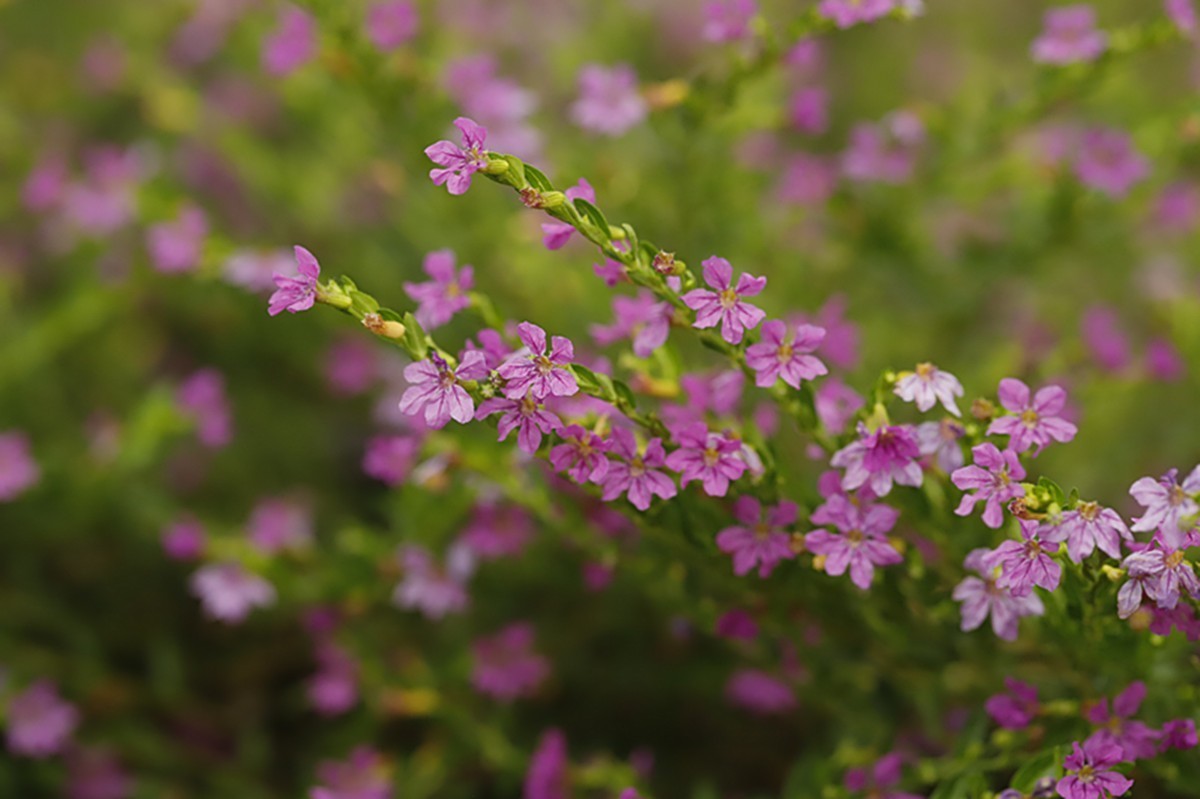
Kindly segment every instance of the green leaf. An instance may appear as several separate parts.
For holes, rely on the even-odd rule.
[[[501,157],[509,164],[509,171],[511,175],[511,182],[518,187],[524,187],[529,182],[527,172],[533,167],[527,167],[519,158],[506,154]]]
[[[389,308],[380,308],[377,312],[381,318],[388,321],[403,322],[403,316],[397,312]]]
[[[582,198],[576,198],[573,202],[580,214],[606,238],[610,237],[608,221],[598,207]]]
[[[630,387],[626,383],[614,379],[611,383],[618,403],[627,408],[632,408],[636,406],[636,398]]]
[[[1043,751],[1028,760],[1014,773],[1011,782],[1011,787],[1025,794],[1030,793],[1040,779],[1047,776],[1058,777],[1061,772],[1059,766],[1063,756],[1061,747]]]
[[[551,191],[555,188],[543,172],[529,164],[524,164],[524,174],[530,186],[537,190],[542,192]]]
[[[349,293],[357,290],[357,287],[353,280],[347,275],[339,275],[337,279],[338,283],[346,293]]]
[[[348,292],[351,299],[351,307],[358,317],[369,313],[373,313],[379,311],[379,304],[375,298],[360,291],[354,290]]]
[[[411,312],[404,314],[402,321],[406,328],[403,343],[404,348],[414,360],[423,360],[427,357],[428,337]]]
[[[575,375],[581,391],[588,393],[595,393],[599,391],[601,387],[600,381],[597,375],[591,370],[579,364],[572,364],[571,369]]]

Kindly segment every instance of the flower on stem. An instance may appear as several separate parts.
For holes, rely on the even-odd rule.
[[[1134,760],[1154,757],[1157,753],[1158,732],[1141,722],[1133,720],[1146,695],[1146,685],[1140,681],[1135,681],[1113,699],[1110,712],[1109,700],[1105,698],[1087,708],[1085,718],[1099,728],[1084,743],[1085,748],[1090,744],[1094,746],[1106,744],[1120,747],[1124,760]]]
[[[636,297],[618,296],[613,301],[614,324],[610,325],[592,325],[591,332],[596,343],[604,346],[624,338],[631,339],[634,354],[643,358],[651,356],[668,338],[672,313],[671,304],[656,299],[648,290],[640,289]]]
[[[956,470],[950,477],[954,485],[964,491],[974,490],[974,493],[965,493],[955,513],[961,516],[970,515],[978,501],[985,500],[985,508],[982,518],[985,524],[993,529],[999,528],[1003,520],[1003,506],[1009,501],[1025,495],[1025,491],[1019,482],[1027,475],[1013,450],[999,451],[993,444],[985,442],[972,448],[974,463]]]
[[[1118,591],[1118,609],[1120,618],[1127,618],[1137,610],[1144,594],[1154,601],[1158,607],[1167,610],[1173,609],[1178,603],[1182,590],[1195,599],[1200,599],[1200,581],[1195,574],[1191,563],[1185,559],[1185,550],[1165,547],[1156,541],[1154,546],[1134,553],[1126,557],[1122,564],[1130,578]]]
[[[445,249],[432,252],[426,255],[423,262],[423,269],[433,280],[421,283],[404,282],[404,289],[411,299],[419,303],[414,317],[425,329],[433,329],[446,323],[458,312],[468,307],[471,302],[467,294],[474,286],[473,267],[466,265],[456,272],[454,251]]]
[[[1018,620],[1024,616],[1041,616],[1045,611],[1041,598],[1032,593],[1021,597],[1016,596],[1008,589],[998,585],[994,568],[985,565],[984,561],[990,550],[980,548],[970,552],[964,561],[964,567],[980,572],[981,577],[967,576],[954,588],[952,596],[955,601],[961,602],[961,629],[966,632],[979,628],[990,614],[993,632],[1002,640],[1011,641],[1016,640],[1018,632]]]
[[[950,373],[941,371],[931,363],[922,363],[917,365],[914,372],[902,372],[893,390],[903,401],[915,403],[919,411],[928,412],[939,400],[947,412],[957,417],[961,415],[954,398],[963,396],[964,390],[958,379]]]
[[[275,273],[273,277],[276,289],[269,299],[268,313],[273,317],[285,310],[294,313],[311,309],[317,298],[320,267],[316,258],[305,248],[298,245],[294,247],[295,259],[299,275],[295,277]]]
[[[1038,524],[1034,521],[1019,519],[1022,540],[1008,540],[1003,542],[994,550],[984,557],[983,564],[988,569],[1000,568],[1001,572],[996,581],[997,587],[1010,589],[1015,598],[1029,595],[1035,585],[1052,592],[1057,589],[1063,568],[1048,554],[1058,552],[1058,543],[1049,548],[1037,535]]]
[[[202,567],[191,576],[190,585],[192,593],[198,597],[205,612],[209,617],[226,623],[235,624],[242,622],[255,607],[267,607],[274,603],[276,596],[274,586],[263,578],[247,570],[238,563],[212,563]]]
[[[412,38],[416,33],[418,25],[418,14],[412,0],[384,0],[375,3],[368,9],[366,17],[366,29],[368,38],[379,51],[386,52],[396,49]]]
[[[732,704],[756,714],[765,715],[784,713],[795,708],[796,700],[792,687],[775,676],[757,669],[741,669],[732,674],[726,685],[725,692],[726,699]]]
[[[79,722],[79,713],[76,707],[66,702],[59,695],[56,687],[50,680],[38,680],[8,700],[6,711],[6,741],[9,752],[15,755],[36,758],[44,758],[63,751]]]
[[[985,703],[985,710],[1000,727],[1016,730],[1024,729],[1037,716],[1039,709],[1036,687],[1007,676],[1004,681],[1007,692],[991,696]]]
[[[821,16],[832,21],[839,28],[844,29],[860,23],[872,22],[888,14],[895,6],[895,0],[822,0],[817,9]]]
[[[843,490],[850,491],[868,485],[876,496],[881,497],[889,493],[894,482],[903,485],[916,487],[921,485],[923,474],[918,460],[921,454],[911,426],[903,425],[894,426],[883,424],[872,432],[861,422],[858,429],[859,438],[833,455],[831,465],[845,470],[842,482]]]
[[[936,422],[925,422],[916,427],[915,435],[922,457],[932,457],[932,462],[945,473],[952,473],[964,465],[964,455],[959,441],[965,434],[965,429],[961,423],[948,417]]]
[[[624,493],[635,507],[643,511],[648,510],[653,495],[667,501],[675,496],[677,491],[674,481],[660,469],[667,466],[665,452],[661,439],[656,437],[649,440],[643,451],[639,452],[634,434],[626,428],[616,427],[611,431],[611,452],[619,457],[609,461],[606,473],[602,481],[604,501],[611,501]]]
[[[31,454],[29,439],[25,434],[15,431],[0,432],[0,502],[11,501],[37,484],[42,472]]]
[[[705,24],[703,30],[703,36],[706,41],[718,43],[735,41],[748,37],[750,33],[750,23],[758,11],[756,0],[711,0],[704,5]]]
[[[1010,413],[992,421],[987,430],[988,435],[1006,435],[1010,437],[1008,448],[1018,453],[1024,452],[1033,446],[1035,456],[1052,440],[1065,444],[1075,438],[1077,427],[1060,416],[1066,401],[1066,391],[1059,386],[1052,385],[1041,388],[1032,397],[1029,387],[1023,382],[1014,378],[1005,378],[1000,381],[998,394],[1000,402]]]
[[[1062,65],[1095,60],[1104,52],[1108,45],[1107,35],[1096,27],[1095,10],[1088,4],[1079,4],[1049,9],[1045,14],[1043,32],[1031,45],[1031,55],[1035,62],[1053,65]]]
[[[465,585],[475,570],[475,557],[469,546],[454,544],[446,551],[444,567],[438,565],[431,553],[423,547],[415,544],[406,544],[399,549],[398,557],[405,574],[394,590],[392,600],[399,607],[418,610],[429,619],[438,620],[448,614],[462,612],[467,606],[470,599]]]
[[[1068,557],[1077,564],[1090,556],[1096,548],[1113,558],[1121,558],[1121,540],[1132,541],[1132,536],[1124,521],[1116,511],[1100,506],[1095,502],[1080,502],[1076,509],[1062,513],[1056,523],[1043,523],[1039,528],[1039,536],[1044,540],[1054,542],[1066,541]]]
[[[638,91],[637,75],[628,64],[620,64],[609,68],[596,64],[588,64],[581,69],[578,78],[580,95],[572,105],[570,111],[572,120],[583,129],[608,136],[619,136],[638,124],[644,119],[648,111],[647,104]]]
[[[796,523],[799,507],[791,501],[784,501],[765,510],[757,498],[742,495],[734,504],[734,516],[742,525],[728,527],[720,531],[716,538],[717,547],[723,552],[732,556],[734,574],[744,576],[757,566],[759,578],[767,578],[780,561],[795,557],[790,545],[791,536],[783,529]]]
[[[472,645],[473,666],[471,676],[472,685],[481,693],[505,702],[533,694],[549,674],[550,668],[546,659],[534,651],[534,628],[529,623],[514,623],[487,637],[476,639]]]
[[[487,136],[487,130],[467,117],[458,117],[453,123],[462,134],[463,146],[461,147],[447,140],[438,141],[425,149],[426,156],[441,168],[431,170],[429,174],[434,184],[438,186],[445,185],[451,195],[462,195],[470,188],[473,174],[488,167],[488,154],[484,146]]]
[[[714,256],[703,262],[703,272],[705,281],[714,291],[699,289],[692,290],[683,295],[682,301],[697,314],[693,327],[700,329],[712,328],[720,324],[723,339],[732,344],[740,344],[746,330],[752,330],[764,319],[765,313],[755,306],[745,302],[743,298],[759,294],[766,285],[766,278],[757,278],[743,272],[735,287],[732,282],[733,268],[726,259]]]
[[[454,370],[437,352],[431,352],[429,359],[408,365],[404,371],[404,377],[411,385],[400,398],[399,407],[402,412],[411,416],[422,414],[427,425],[433,429],[441,429],[452,419],[464,425],[474,418],[475,408],[473,399],[459,383],[463,380],[483,380],[488,374],[483,355],[477,351],[464,352],[461,364]]]
[[[566,245],[576,231],[573,225],[557,220],[541,223],[543,234],[543,245],[550,250],[557,250]],[[576,186],[566,189],[565,194],[566,200],[571,201],[580,198],[594,204],[596,200],[594,189],[587,180],[581,178]]]
[[[1123,795],[1133,786],[1133,781],[1112,770],[1113,766],[1125,760],[1119,746],[1103,742],[1093,742],[1089,739],[1082,746],[1077,742],[1072,743],[1072,753],[1065,758],[1063,766],[1068,774],[1057,781],[1056,788],[1058,794],[1065,799],[1107,799]]]
[[[549,451],[549,462],[557,472],[566,472],[571,479],[580,484],[588,482],[602,483],[609,467],[609,460],[604,456],[610,446],[610,442],[576,424],[571,424],[557,432],[563,443],[555,446]]]
[[[854,792],[865,791],[867,796],[873,799],[922,799],[916,795],[889,789],[900,782],[903,763],[901,755],[893,752],[882,757],[869,769],[860,767],[849,769],[844,778],[844,784],[847,790]]]
[[[543,436],[559,430],[561,426],[560,419],[531,396],[527,396],[517,400],[495,397],[484,400],[478,407],[475,418],[480,420],[497,413],[501,414],[498,424],[498,441],[504,441],[514,429],[517,430],[517,442],[519,449],[529,454],[534,454],[540,446]]]
[[[309,799],[390,799],[393,795],[392,780],[381,756],[375,751],[364,745],[353,750],[346,761],[324,761],[317,766],[317,779],[321,784],[311,789]]]
[[[1131,530],[1138,532],[1158,531],[1167,545],[1177,549],[1183,546],[1187,532],[1195,527],[1197,515],[1200,511],[1200,506],[1195,498],[1200,492],[1200,466],[1196,466],[1180,485],[1177,481],[1178,470],[1172,468],[1157,481],[1149,477],[1140,478],[1130,487],[1130,493],[1137,502],[1145,508],[1145,513],[1135,520]]]
[[[530,759],[523,786],[523,799],[567,799],[569,788],[567,740],[561,730],[552,727],[543,733]]]
[[[1085,132],[1074,165],[1076,175],[1082,183],[1114,198],[1123,197],[1133,185],[1144,179],[1150,171],[1150,166],[1145,157],[1136,150],[1130,137],[1120,130],[1094,129]]]
[[[503,390],[508,399],[521,399],[528,396],[540,401],[550,396],[570,397],[579,392],[575,376],[566,368],[574,358],[573,343],[563,336],[552,336],[551,347],[547,353],[547,338],[544,330],[535,324],[523,321],[518,327],[518,336],[528,351],[517,353],[499,367],[498,374],[507,381]]]
[[[836,527],[841,534],[835,534],[825,530],[816,530],[805,535],[805,547],[815,554],[824,557],[823,570],[831,576],[839,576],[849,571],[851,580],[860,590],[867,590],[873,581],[875,567],[893,565],[902,562],[902,557],[885,535],[893,528],[900,512],[887,505],[874,503],[863,497],[855,498],[840,493],[828,496],[825,503],[812,514],[811,521],[816,524],[828,524]]]
[[[719,433],[710,432],[704,422],[695,422],[685,426],[674,435],[680,447],[669,454],[665,462],[667,467],[681,474],[680,485],[685,488],[690,482],[698,480],[702,482],[703,490],[710,496],[724,496],[727,492],[730,481],[740,478],[748,467],[740,454],[742,447],[741,442]]]
[[[786,384],[798,389],[803,380],[812,380],[829,372],[823,361],[810,354],[817,349],[825,337],[825,329],[812,325],[801,324],[793,328],[783,321],[771,319],[762,326],[760,342],[749,346],[746,351],[746,364],[756,372],[756,385],[763,387],[773,386],[780,377]]]

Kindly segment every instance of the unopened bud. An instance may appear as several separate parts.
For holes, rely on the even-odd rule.
[[[683,274],[686,268],[684,262],[676,259],[674,253],[660,251],[654,257],[652,261],[652,266],[657,273],[666,276],[677,276]]]
[[[813,568],[819,571],[824,571],[826,559],[826,555],[815,555],[812,564]]]
[[[489,159],[486,167],[482,170],[485,174],[494,175],[499,175],[503,174],[509,170],[510,166],[509,161],[502,159]]]
[[[565,202],[565,196],[562,192],[556,191],[542,192],[531,187],[527,187],[520,190],[520,196],[523,204],[532,209],[548,209],[560,206]]]
[[[400,340],[405,336],[406,330],[405,326],[401,323],[393,320],[385,319],[378,313],[367,313],[362,320],[363,326],[376,335],[393,340]]]
[[[794,555],[799,555],[805,551],[805,534],[797,532],[791,535],[789,543],[789,547]]]
[[[970,411],[972,416],[981,421],[986,421],[991,419],[995,414],[995,406],[989,400],[982,398],[973,400]]]

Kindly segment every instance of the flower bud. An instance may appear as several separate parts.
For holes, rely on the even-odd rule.
[[[352,299],[341,287],[332,281],[324,285],[318,284],[317,288],[316,297],[317,302],[330,305],[336,308],[343,309],[349,308],[352,303]]]
[[[363,326],[376,335],[393,340],[400,340],[405,336],[406,330],[405,326],[397,321],[385,319],[377,313],[367,313],[362,320]]]
[[[652,268],[661,275],[668,276],[678,276],[683,274],[686,269],[686,265],[683,261],[675,259],[675,254],[661,251],[654,256],[652,263]]]
[[[485,174],[492,175],[501,175],[508,171],[510,166],[507,160],[501,159],[489,159],[486,167],[482,170]]]
[[[970,411],[972,416],[981,421],[987,421],[994,417],[995,413],[995,406],[989,400],[982,398],[973,400]]]

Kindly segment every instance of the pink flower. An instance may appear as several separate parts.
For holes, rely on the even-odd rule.
[[[1057,589],[1061,577],[1062,567],[1048,554],[1058,552],[1058,544],[1048,547],[1038,538],[1036,521],[1019,520],[1023,540],[1008,540],[1003,542],[994,550],[983,558],[983,566],[987,569],[999,568],[1001,572],[996,581],[997,587],[1009,589],[1014,597],[1022,597],[1030,594],[1035,585],[1051,592]]]
[[[576,231],[571,224],[555,220],[554,221],[542,223],[541,227],[544,233],[543,242],[546,249],[557,250],[566,245]],[[593,187],[586,180],[581,178],[576,186],[568,188],[565,192],[566,199],[570,201],[580,198],[592,203],[597,202]]]
[[[74,746],[67,752],[66,759],[68,778],[66,789],[66,799],[127,799],[132,796],[135,788],[133,781],[113,755],[106,750],[93,747]]]
[[[291,267],[294,262],[292,255],[284,250],[275,250],[262,252],[244,249],[233,252],[224,263],[222,269],[223,278],[230,284],[255,293],[269,291],[275,286],[274,274]]]
[[[482,560],[519,555],[535,535],[532,517],[518,506],[488,501],[476,504],[470,521],[458,538],[458,542],[466,546]]]
[[[513,623],[491,636],[477,639],[472,645],[473,664],[471,681],[476,690],[493,698],[506,702],[533,695],[549,674],[550,668],[548,662],[533,650],[534,630],[529,623]]]
[[[826,90],[821,87],[806,87],[795,92],[791,97],[788,110],[791,123],[801,133],[815,135],[823,133],[828,128],[828,98]]]
[[[845,774],[844,783],[847,790],[856,792],[864,790],[871,799],[922,799],[912,794],[888,790],[901,781],[902,757],[897,753],[890,753],[879,759],[869,771],[864,768],[853,768]]]
[[[1080,746],[1077,741],[1072,744],[1072,753],[1064,759],[1064,769],[1069,773],[1057,781],[1056,788],[1059,795],[1065,799],[1107,799],[1123,795],[1133,786],[1133,781],[1112,770],[1112,766],[1125,760],[1120,747],[1109,743],[1089,741]]]
[[[1024,729],[1037,715],[1039,711],[1036,687],[1007,676],[1004,681],[1007,692],[992,696],[985,702],[985,710],[1000,727],[1017,730]]]
[[[963,396],[964,390],[961,384],[954,375],[940,370],[931,363],[922,363],[917,365],[914,372],[902,372],[893,391],[903,400],[915,403],[919,411],[927,412],[939,401],[947,411],[957,417],[961,415],[954,399]]]
[[[715,623],[714,633],[719,636],[734,640],[752,640],[758,636],[759,630],[758,625],[748,613],[739,609],[733,609],[721,615]]]
[[[1133,532],[1159,531],[1165,543],[1176,549],[1183,547],[1186,533],[1195,527],[1196,517],[1200,510],[1196,497],[1200,492],[1200,466],[1196,466],[1180,485],[1176,480],[1177,470],[1172,468],[1157,481],[1149,477],[1140,478],[1130,487],[1130,494],[1146,510],[1132,525]]]
[[[844,29],[860,23],[871,22],[885,16],[895,7],[895,0],[822,0],[817,9],[819,14],[826,19],[832,20],[837,27]]]
[[[840,434],[866,401],[852,388],[847,385],[839,378],[833,377],[822,382],[816,389],[814,402],[817,415],[822,425],[831,433]]]
[[[274,554],[285,550],[302,548],[311,545],[313,538],[313,522],[311,510],[304,504],[290,499],[266,498],[255,504],[247,525],[250,541],[254,547],[264,554]]]
[[[1195,599],[1200,599],[1200,580],[1196,576],[1190,563],[1185,558],[1184,549],[1162,548],[1157,547],[1138,551],[1126,557],[1122,564],[1130,578],[1118,591],[1118,609],[1120,618],[1127,618],[1140,607],[1143,593],[1164,610],[1173,609],[1178,603],[1182,589]]]
[[[1035,455],[1052,440],[1064,443],[1072,441],[1077,432],[1076,426],[1062,418],[1061,414],[1066,402],[1066,391],[1059,386],[1052,385],[1041,388],[1031,399],[1029,386],[1016,378],[1003,378],[999,386],[999,401],[1012,415],[1002,416],[991,423],[987,431],[987,435],[1006,435],[1010,437],[1008,449],[1020,454],[1033,446]]]
[[[200,522],[193,517],[188,516],[181,518],[165,527],[161,534],[161,542],[166,555],[173,560],[188,561],[197,559],[203,552],[206,540],[204,528]]]
[[[475,570],[475,558],[469,546],[458,544],[452,545],[446,553],[444,568],[438,565],[429,551],[419,545],[408,544],[401,547],[398,553],[404,576],[393,592],[393,602],[402,608],[417,609],[429,619],[438,620],[449,614],[462,612],[470,601],[465,585]]]
[[[429,174],[435,186],[445,185],[451,195],[460,195],[468,191],[474,173],[488,166],[488,153],[484,146],[487,136],[487,130],[470,119],[459,116],[453,123],[462,132],[463,148],[447,140],[438,141],[425,149],[426,156],[441,168],[431,170]]]
[[[189,205],[181,209],[174,221],[161,223],[150,227],[146,234],[146,244],[155,268],[162,273],[176,273],[190,271],[196,268],[199,264],[208,227],[207,218],[199,208]]]
[[[378,376],[377,350],[369,342],[359,338],[345,338],[331,345],[324,359],[324,372],[331,389],[337,394],[344,396],[355,396],[366,392],[372,385]]]
[[[842,155],[842,172],[849,179],[860,182],[876,182],[892,184],[903,184],[911,178],[915,165],[916,151],[914,142],[906,141],[897,134],[889,121],[878,124],[858,124],[851,130],[849,143]]]
[[[1132,719],[1137,712],[1147,693],[1146,685],[1140,681],[1135,681],[1113,699],[1111,712],[1106,698],[1089,706],[1085,713],[1085,718],[1094,725],[1100,727],[1085,741],[1084,745],[1115,745],[1121,748],[1124,760],[1134,760],[1154,757],[1157,753],[1158,733],[1143,723]]]
[[[214,369],[203,369],[189,376],[177,389],[176,401],[181,411],[196,422],[198,440],[206,447],[216,449],[228,445],[232,439],[232,420],[222,375]]]
[[[704,5],[705,22],[703,30],[704,40],[711,42],[732,42],[750,36],[749,24],[758,11],[756,0],[711,0]]]
[[[965,429],[961,423],[946,417],[938,422],[926,422],[917,426],[915,434],[921,454],[925,457],[931,457],[938,468],[947,473],[952,473],[964,465],[964,457],[959,440],[965,435]]]
[[[828,159],[804,153],[796,153],[789,157],[785,164],[776,189],[776,197],[782,203],[806,206],[815,206],[826,202],[836,189],[838,178],[838,169]]]
[[[746,364],[756,372],[756,384],[760,387],[771,387],[781,376],[786,384],[798,389],[803,380],[812,380],[829,372],[823,361],[810,354],[818,348],[825,336],[825,329],[802,323],[793,329],[783,321],[773,320],[765,323],[762,328],[760,342],[749,346],[746,351]]]
[[[386,52],[396,49],[411,39],[415,35],[418,25],[418,15],[414,4],[408,0],[385,0],[374,4],[367,10],[366,25],[367,36],[378,50]]]
[[[317,778],[321,784],[309,791],[309,799],[389,799],[393,796],[392,781],[382,758],[378,753],[366,746],[360,746],[354,750],[346,761],[324,761],[317,767]]]
[[[1145,354],[1146,366],[1151,376],[1156,379],[1169,382],[1177,381],[1183,377],[1186,367],[1183,357],[1173,343],[1166,339],[1156,338],[1147,343]],[[1200,209],[1196,215],[1200,217]]]
[[[347,712],[357,704],[359,697],[357,674],[358,668],[357,664],[349,654],[340,648],[330,643],[322,643],[317,646],[316,655],[319,670],[310,677],[307,683],[307,695],[314,709],[323,716],[330,717],[341,715]]]
[[[636,72],[629,65],[621,64],[609,68],[596,64],[589,64],[582,68],[578,77],[580,96],[571,106],[570,113],[574,122],[585,130],[609,136],[619,136],[643,121],[648,111],[647,106],[638,91]]]
[[[14,755],[35,758],[43,758],[62,752],[79,723],[79,712],[75,707],[61,699],[54,684],[48,680],[39,680],[9,699],[6,714],[6,736],[8,749]]]
[[[605,454],[611,446],[609,442],[578,425],[572,424],[561,429],[557,434],[564,442],[550,449],[549,462],[557,472],[566,472],[571,479],[580,484],[591,482],[599,484],[603,482],[610,463]]]
[[[499,441],[504,441],[515,428],[518,432],[517,441],[519,449],[529,454],[534,454],[541,445],[543,435],[547,435],[562,428],[561,422],[555,414],[547,410],[530,395],[517,400],[494,397],[483,401],[476,412],[476,419],[482,419],[499,412],[501,416],[498,425]]]
[[[552,345],[548,353],[546,333],[542,328],[530,322],[522,322],[518,327],[518,334],[526,350],[515,355],[499,367],[498,374],[507,381],[504,387],[505,395],[510,399],[518,400],[528,396],[539,401],[551,396],[567,397],[575,395],[579,390],[575,377],[567,367],[574,359],[573,343],[565,337],[553,336],[551,340]]]
[[[610,460],[602,483],[604,491],[602,497],[603,501],[612,501],[624,493],[633,506],[643,511],[649,508],[653,495],[667,501],[675,496],[677,491],[674,481],[660,469],[666,466],[666,457],[661,438],[652,438],[646,443],[644,451],[639,452],[634,433],[623,427],[614,427],[610,437],[611,453],[617,455],[616,459]]]
[[[1039,536],[1044,540],[1054,542],[1066,541],[1068,556],[1076,564],[1090,556],[1097,547],[1112,558],[1121,558],[1121,540],[1132,541],[1132,535],[1122,518],[1112,509],[1104,508],[1093,502],[1080,502],[1076,509],[1063,513],[1055,525],[1043,523],[1039,528]]]
[[[423,270],[434,280],[422,283],[404,282],[404,289],[410,298],[420,303],[414,317],[425,329],[434,329],[448,322],[456,313],[471,305],[468,293],[474,287],[473,267],[465,264],[456,274],[454,253],[449,249],[435,251],[426,255],[423,264]]]
[[[295,313],[313,308],[318,291],[318,280],[320,273],[320,266],[315,257],[305,248],[298,245],[294,248],[299,277],[291,277],[276,273],[273,278],[277,288],[270,298],[268,311],[271,316],[277,315],[284,310]]]
[[[311,15],[295,6],[289,5],[281,10],[275,30],[263,43],[262,56],[262,63],[267,72],[276,76],[285,76],[306,64],[316,55],[317,43],[317,35],[316,24]]]
[[[1179,719],[1166,722],[1161,730],[1160,753],[1173,748],[1183,750],[1197,747],[1200,743],[1195,722],[1191,719]]]
[[[831,524],[839,530],[840,535],[819,529],[805,535],[805,548],[817,555],[824,556],[824,571],[831,576],[839,576],[849,571],[851,580],[860,590],[868,590],[873,580],[875,567],[893,565],[902,562],[902,557],[887,539],[886,533],[892,529],[899,515],[897,510],[885,505],[850,499],[846,494],[834,494],[810,517],[813,524]]]
[[[1044,13],[1044,30],[1031,46],[1032,59],[1036,62],[1054,65],[1062,65],[1096,60],[1107,48],[1107,34],[1097,29],[1094,9],[1090,5],[1080,4],[1053,8]]]
[[[560,730],[551,728],[545,731],[531,757],[525,777],[522,798],[527,799],[568,799],[569,780],[567,772],[568,762],[567,744],[565,736]]]
[[[882,425],[872,432],[861,422],[858,429],[859,438],[833,455],[831,465],[845,470],[842,482],[843,489],[849,492],[867,484],[876,496],[881,497],[890,492],[893,482],[914,487],[921,486],[923,475],[919,462],[920,452],[911,426],[903,425],[896,426]]]
[[[11,501],[37,484],[42,472],[31,456],[29,439],[25,434],[15,431],[0,432],[0,502]]]
[[[998,585],[993,573],[994,569],[985,565],[984,560],[991,552],[986,549],[974,549],[965,560],[963,566],[979,572],[983,577],[967,576],[954,588],[952,595],[953,599],[962,603],[961,612],[961,630],[967,632],[980,627],[990,614],[993,632],[1003,640],[1012,641],[1017,639],[1019,617],[1028,616],[1041,616],[1045,611],[1041,598],[1032,593],[1018,598],[1007,589]]]
[[[192,593],[198,597],[206,614],[213,619],[232,624],[241,623],[255,607],[267,607],[274,603],[276,596],[275,588],[264,579],[248,571],[239,564],[230,562],[204,565],[191,576],[190,585]]]
[[[591,332],[596,343],[603,346],[625,338],[631,339],[634,354],[643,358],[649,357],[667,341],[673,312],[669,303],[657,300],[652,293],[640,288],[636,297],[616,296],[613,301],[614,325],[592,325]]]
[[[732,556],[734,573],[739,576],[745,575],[757,566],[759,577],[766,579],[780,561],[794,556],[790,546],[790,535],[782,529],[796,523],[799,508],[794,502],[784,501],[765,511],[755,497],[744,496],[735,501],[734,516],[743,525],[728,527],[719,532],[716,538],[718,549]]]
[[[1101,368],[1111,372],[1118,372],[1128,367],[1132,360],[1128,337],[1122,329],[1117,315],[1114,309],[1104,306],[1093,306],[1087,310],[1081,323],[1081,330],[1085,343],[1093,358]]]
[[[763,671],[754,669],[741,669],[732,674],[726,685],[725,696],[731,704],[759,715],[770,715],[786,713],[794,709],[796,705],[796,699],[792,688],[786,683],[774,676]]]
[[[985,500],[985,509],[982,517],[985,524],[994,529],[1000,527],[1003,520],[1003,507],[1008,501],[1025,496],[1025,491],[1019,482],[1027,475],[1013,450],[999,451],[993,444],[985,442],[971,449],[975,463],[956,470],[951,476],[951,480],[958,489],[975,493],[965,493],[955,513],[961,516],[969,515],[978,501]]]
[[[34,212],[43,212],[52,209],[61,202],[69,177],[67,165],[61,157],[51,156],[41,159],[27,177],[21,192],[22,202],[27,209]]]
[[[464,352],[460,365],[453,369],[437,352],[431,352],[429,359],[408,365],[404,371],[404,377],[411,385],[400,398],[399,407],[402,412],[411,416],[422,415],[428,427],[441,430],[451,419],[461,424],[466,424],[474,418],[475,408],[473,399],[461,385],[461,381],[475,381],[484,379],[488,374],[483,355],[477,351]]]
[[[732,344],[740,343],[746,330],[755,328],[765,317],[765,313],[755,306],[745,302],[743,298],[759,294],[766,285],[766,278],[757,278],[744,273],[740,277],[735,288],[732,283],[732,268],[729,262],[723,258],[713,256],[703,262],[704,281],[716,291],[696,289],[683,294],[682,301],[697,314],[693,327],[700,329],[712,328],[720,323],[724,340]]]
[[[1195,37],[1198,28],[1197,15],[1192,0],[1164,0],[1164,11],[1179,31],[1189,38]]]
[[[1150,165],[1143,155],[1135,149],[1129,135],[1117,130],[1093,129],[1084,134],[1074,165],[1076,175],[1082,183],[1114,198],[1123,197],[1133,185],[1141,181],[1149,174]]]
[[[740,478],[748,467],[740,455],[742,447],[740,442],[709,430],[704,422],[696,422],[686,426],[675,435],[679,448],[668,455],[665,462],[667,467],[681,474],[680,486],[685,487],[691,482],[700,480],[706,494],[710,496],[724,496],[727,492],[730,481]]]
[[[421,441],[414,436],[392,435],[374,437],[368,440],[362,463],[363,473],[393,487],[401,485],[406,481],[416,461],[421,448]]]

